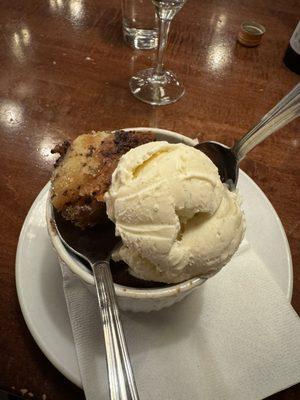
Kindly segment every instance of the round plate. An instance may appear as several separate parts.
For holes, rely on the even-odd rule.
[[[42,190],[33,204],[25,220],[21,231],[17,250],[16,265],[16,282],[19,301],[26,323],[33,337],[43,352],[59,371],[75,384],[81,387],[81,382],[70,323],[63,291],[61,273],[57,258],[49,239],[46,226],[45,213],[47,194],[49,187],[49,183]],[[239,190],[243,198],[243,205],[247,222],[246,238],[265,264],[267,268],[286,296],[290,301],[292,294],[292,285],[293,277],[291,256],[289,246],[283,227],[279,218],[271,204],[259,187],[242,171],[240,171]]]

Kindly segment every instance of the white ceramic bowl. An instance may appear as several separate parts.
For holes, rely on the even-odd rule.
[[[194,278],[184,282],[170,286],[162,288],[141,289],[124,286],[118,284],[114,284],[119,306],[124,310],[129,310],[137,312],[147,312],[164,308],[169,306],[181,300],[204,282],[202,278]],[[90,270],[69,252],[66,249],[59,238],[51,221],[51,206],[50,201],[48,198],[47,209],[47,225],[49,234],[53,245],[59,257],[60,261],[66,264],[74,274],[86,284],[92,293],[96,294],[95,286],[93,276]],[[195,141],[189,138],[174,132],[155,128],[127,128],[123,130],[134,130],[140,132],[154,132],[158,140],[165,140],[171,143],[184,143],[191,146],[195,145]]]

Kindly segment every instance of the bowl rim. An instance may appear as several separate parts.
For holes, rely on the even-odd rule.
[[[160,299],[179,295],[189,291],[204,283],[205,279],[199,277],[195,277],[177,284],[161,288],[134,288],[114,283],[115,291],[117,296],[121,297],[141,299],[156,299],[160,298]],[[48,232],[53,245],[60,259],[69,267],[72,272],[84,281],[87,285],[95,286],[92,272],[87,269],[80,261],[72,257],[61,241],[56,230],[55,224],[53,224],[51,203],[49,194],[47,199],[46,210],[46,219]],[[165,136],[174,139],[179,143],[183,143],[192,146],[199,142],[195,139],[192,139],[188,137],[172,131],[163,129],[148,127],[135,127],[133,128],[123,128],[124,131],[151,132]],[[49,192],[50,193],[50,181],[49,184]]]

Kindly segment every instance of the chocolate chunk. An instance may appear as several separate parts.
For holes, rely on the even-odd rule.
[[[70,141],[66,140],[61,143],[57,144],[51,151],[52,154],[59,154],[59,158],[56,161],[54,165],[54,167],[56,167],[60,164],[64,157],[67,152],[67,151],[70,146]]]

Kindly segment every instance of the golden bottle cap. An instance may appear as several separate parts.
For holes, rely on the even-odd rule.
[[[262,37],[264,34],[266,30],[264,26],[256,22],[252,21],[246,21],[241,24],[240,30],[238,36],[238,41],[243,45],[249,47],[253,47],[259,45],[261,42]]]

